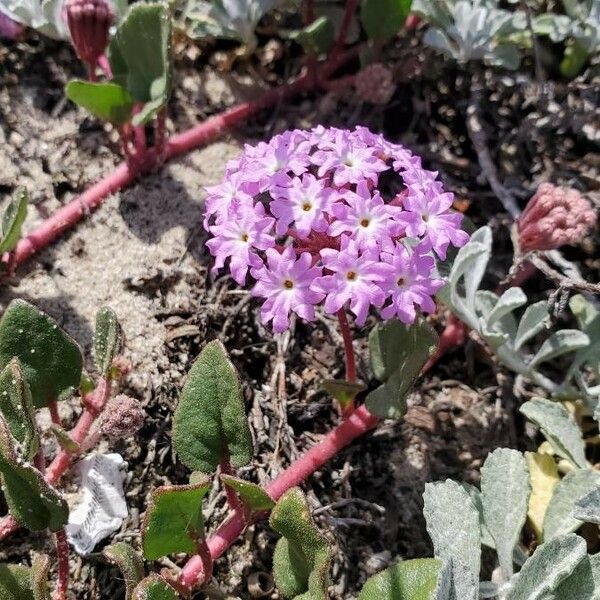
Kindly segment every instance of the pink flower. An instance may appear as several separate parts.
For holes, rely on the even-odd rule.
[[[433,249],[442,260],[446,258],[447,249],[450,244],[460,248],[468,241],[469,235],[459,228],[463,218],[461,214],[450,210],[454,196],[450,193],[444,193],[435,185],[426,190],[416,189],[408,185],[409,194],[402,200],[405,212],[396,219],[406,224],[405,233],[408,237],[422,238],[422,248],[428,250]]]
[[[400,208],[385,204],[378,191],[372,195],[366,180],[357,184],[356,193],[348,191],[344,195],[345,203],[337,203],[333,205],[332,211],[335,218],[329,227],[328,234],[335,237],[345,233],[350,235],[360,249],[369,249],[374,250],[384,245],[394,235],[399,235],[401,232],[393,216],[402,212]]]
[[[361,325],[365,323],[368,312],[371,305],[378,307],[382,305],[385,299],[385,293],[377,283],[384,282],[389,276],[389,268],[378,260],[377,254],[367,253],[360,253],[357,243],[347,236],[342,236],[341,246],[340,250],[328,249],[320,250],[324,269],[333,273],[316,279],[312,287],[313,290],[326,294],[324,308],[327,313],[332,314],[337,313],[348,301],[350,310],[355,314],[357,324]]]
[[[312,267],[312,259],[309,253],[303,253],[296,260],[296,253],[292,247],[288,247],[281,253],[271,248],[266,251],[267,266],[252,270],[252,276],[257,280],[252,290],[252,295],[266,298],[261,308],[261,318],[264,324],[272,321],[274,333],[278,333],[286,330],[289,326],[289,314],[291,310],[305,320],[312,321],[315,317],[315,305],[322,300],[323,294],[312,290],[310,286],[322,272],[321,267]]]
[[[312,175],[307,173],[300,178],[293,178],[290,182],[289,187],[278,187],[271,193],[276,198],[270,204],[270,210],[277,220],[276,231],[279,236],[288,231],[289,227],[293,222],[299,238],[306,238],[312,230],[318,232],[327,231],[328,223],[325,215],[330,211],[333,200],[336,196],[336,191],[326,186],[325,182],[317,179]]]
[[[452,194],[446,193],[435,173],[422,168],[420,158],[401,145],[392,143],[362,126],[351,131],[319,126],[308,131],[294,130],[275,136],[268,142],[246,147],[240,157],[227,163],[224,183],[209,188],[204,213],[204,225],[212,237],[206,244],[215,258],[213,274],[227,264],[230,274],[240,285],[244,285],[249,271],[254,282],[253,295],[264,298],[260,317],[277,332],[287,329],[291,311],[308,321],[314,318],[316,306],[322,304],[325,312],[332,314],[347,306],[362,326],[373,307],[384,319],[397,317],[408,323],[415,319],[418,311],[431,311],[434,307],[432,296],[442,283],[433,276],[434,253],[443,258],[449,245],[462,246],[469,236],[460,229],[461,215],[452,210]]]
[[[376,181],[379,173],[388,169],[384,161],[377,157],[377,149],[361,144],[346,131],[339,131],[335,137],[335,141],[325,144],[326,149],[317,151],[312,158],[313,164],[319,166],[318,175],[322,177],[329,172],[333,171],[333,181],[336,186],[342,186],[348,184],[356,184],[364,180]]]
[[[416,315],[416,306],[425,312],[435,312],[435,304],[432,297],[444,284],[442,280],[430,278],[435,262],[433,257],[410,250],[398,241],[395,245],[393,253],[383,253],[381,257],[383,261],[391,266],[390,276],[386,283],[386,290],[390,295],[390,303],[381,310],[381,314],[384,319],[389,319],[397,316],[402,322],[408,324],[414,322]]]
[[[224,266],[226,259],[230,258],[230,270],[233,277],[238,284],[245,285],[246,277],[249,268],[259,268],[264,263],[256,252],[258,250],[267,250],[275,245],[274,237],[270,233],[274,224],[274,218],[265,215],[265,210],[263,204],[257,204],[253,206],[242,205],[230,209],[227,218],[220,223],[209,228],[210,232],[214,237],[208,241],[206,245],[216,260],[211,272],[215,273]]]

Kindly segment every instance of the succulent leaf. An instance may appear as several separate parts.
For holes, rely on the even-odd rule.
[[[85,109],[98,118],[118,126],[122,125],[131,119],[134,103],[132,96],[123,86],[112,82],[92,82],[80,80],[73,80],[68,82],[65,89],[66,95],[72,102]]]
[[[20,565],[0,563],[0,600],[38,600],[34,595],[32,588],[32,576],[30,568]]]
[[[95,331],[94,336],[94,357],[96,365],[100,373],[106,378],[111,370],[112,362],[120,349],[121,337],[121,328],[117,316],[113,310],[109,307],[105,307],[100,309],[96,315]]]
[[[51,600],[51,596],[48,583],[49,575],[51,564],[50,557],[46,554],[37,554],[32,561],[31,574],[31,582],[34,600]]]
[[[21,187],[15,194],[7,206],[2,217],[1,229],[2,235],[0,242],[0,254],[11,251],[15,248],[21,236],[22,226],[25,220],[27,213],[29,197],[27,190]]]
[[[233,476],[221,474],[220,478],[224,485],[228,487],[238,494],[244,505],[253,511],[263,511],[272,509],[275,503],[262,487],[253,483]]]
[[[118,542],[106,547],[103,551],[104,557],[111,563],[119,568],[123,576],[125,582],[126,590],[125,600],[132,600],[134,590],[144,577],[144,564],[142,559],[136,551],[126,542]]]
[[[406,19],[410,12],[412,0],[363,0],[361,7],[361,18],[363,26],[368,36],[373,39],[384,42],[394,37],[402,28]]]
[[[179,600],[180,596],[172,586],[161,577],[159,575],[153,574],[143,579],[134,589],[132,595],[132,600]]]

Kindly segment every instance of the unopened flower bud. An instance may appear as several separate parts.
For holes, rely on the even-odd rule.
[[[589,201],[573,188],[559,187],[549,183],[543,183],[538,189],[517,221],[520,248],[522,252],[556,249],[564,245],[573,244],[580,241],[596,223],[596,213]]]
[[[126,395],[120,394],[110,400],[102,414],[101,420],[99,426],[100,432],[110,438],[117,439],[121,439],[129,437],[136,433],[141,427],[144,421],[146,414],[139,401]]]
[[[109,30],[113,20],[113,11],[107,0],[67,0],[65,6],[67,21],[71,36],[73,45],[79,58],[85,63],[92,66],[96,65],[99,57],[103,54],[107,46]]]
[[[392,73],[390,69],[381,63],[374,63],[367,66],[356,74],[354,83],[357,96],[362,100],[373,104],[384,105],[388,103],[393,95],[395,90],[395,86]]]

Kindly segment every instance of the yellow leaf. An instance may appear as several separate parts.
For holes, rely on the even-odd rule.
[[[529,470],[532,490],[529,501],[528,513],[528,517],[539,541],[542,541],[543,523],[545,514],[553,493],[555,485],[559,482],[559,476],[556,464],[554,459],[551,455],[538,452],[526,452],[525,456]]]

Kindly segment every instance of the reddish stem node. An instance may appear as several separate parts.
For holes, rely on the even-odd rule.
[[[58,405],[56,401],[51,401],[48,406],[52,423],[62,428],[62,421],[60,417],[58,409]]]
[[[228,486],[224,485],[225,492],[228,504],[232,510],[236,510],[242,503],[239,498],[235,491]],[[221,474],[228,475],[234,475],[233,469],[229,459],[227,458],[221,461],[220,466]]]

